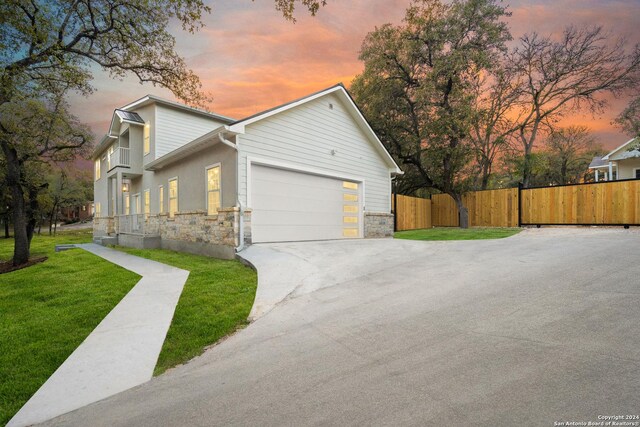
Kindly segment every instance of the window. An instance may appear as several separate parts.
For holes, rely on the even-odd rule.
[[[634,170],[634,176],[636,179],[640,179],[640,168],[638,168]]]
[[[94,216],[96,217],[100,217],[101,215],[101,206],[100,202],[96,202],[94,206]]]
[[[130,209],[130,197],[129,193],[125,193],[124,197],[125,199],[125,209],[124,214],[127,215],[131,214]]]
[[[135,214],[139,214],[141,213],[140,208],[140,194],[138,193],[133,196],[133,202],[134,206],[133,206],[135,210]]]
[[[95,179],[96,181],[100,179],[101,175],[101,161],[102,160],[98,159],[96,161],[95,159],[94,171]]]
[[[220,166],[216,165],[206,169],[207,183],[207,215],[217,215],[218,209],[221,205],[220,194]]]
[[[174,178],[169,181],[169,207],[168,211],[170,217],[173,217],[178,210],[178,178]]]
[[[108,170],[111,170],[112,165],[111,162],[111,158],[115,150],[115,149],[114,145],[111,145],[108,150],[107,156]]]
[[[158,193],[159,207],[158,211],[160,214],[164,213],[164,188],[161,184],[158,189]]]
[[[343,181],[343,188],[348,189],[357,190],[358,188],[358,184],[353,182],[345,181]]]
[[[143,141],[144,155],[149,154],[150,150],[150,125],[151,124],[147,123],[144,125],[143,134]]]
[[[150,191],[151,190],[147,189],[145,190],[144,191],[144,215],[148,217],[150,213]]]

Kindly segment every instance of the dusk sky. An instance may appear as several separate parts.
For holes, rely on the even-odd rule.
[[[275,9],[272,0],[220,0],[212,3],[213,13],[204,17],[205,27],[193,36],[176,28],[177,50],[202,80],[204,88],[214,99],[208,110],[235,118],[243,117],[340,82],[347,86],[363,67],[357,56],[365,34],[386,22],[399,23],[410,0],[329,0],[316,17],[307,16],[301,8],[296,12],[297,24],[286,21]],[[567,24],[588,25],[602,25],[616,36],[626,36],[631,44],[640,42],[640,1],[555,0],[551,1],[506,1],[513,14],[509,21],[514,38],[535,30],[542,34],[559,33]],[[100,70],[96,70],[94,84],[98,90],[87,99],[73,99],[74,113],[91,126],[99,139],[106,131],[113,109],[150,93],[174,100],[170,92],[150,85],[141,85],[132,78],[123,81],[111,79]],[[589,114],[577,114],[565,122],[588,125],[605,147],[612,148],[627,140],[610,121],[627,105],[628,99],[613,100],[604,116],[594,118]]]

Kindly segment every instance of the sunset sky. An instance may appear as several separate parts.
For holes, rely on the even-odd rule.
[[[351,80],[363,69],[358,54],[362,40],[369,31],[387,22],[400,23],[410,0],[329,0],[316,17],[307,16],[301,8],[296,14],[297,24],[284,20],[275,9],[272,0],[219,0],[212,3],[213,13],[205,17],[205,28],[193,35],[175,29],[178,51],[202,80],[204,89],[215,98],[208,109],[235,118],[240,118],[340,82],[349,87]],[[527,32],[558,33],[568,24],[589,25],[602,25],[616,36],[626,36],[632,44],[640,42],[640,0],[617,1],[589,0],[516,1],[506,2],[514,15],[509,19],[512,35],[516,38]],[[133,78],[122,81],[112,79],[96,68],[94,83],[98,90],[87,99],[73,99],[74,112],[95,131],[98,138],[106,132],[113,109],[150,93],[174,100],[170,92],[147,85],[140,85]],[[566,122],[588,125],[605,147],[612,148],[626,141],[625,136],[611,125],[611,120],[627,105],[628,99],[613,100],[605,116],[594,118],[587,114],[576,114]]]

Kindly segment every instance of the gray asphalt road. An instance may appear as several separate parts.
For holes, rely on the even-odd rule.
[[[551,426],[560,421],[597,421],[599,416],[640,413],[640,233],[636,230],[565,230],[541,229],[503,240],[462,242],[360,241],[272,245],[272,249],[299,259],[301,264],[316,266],[316,276],[309,277],[293,298],[285,301],[250,326],[193,361],[139,387],[50,421],[50,425],[116,426],[309,425],[412,425]]]

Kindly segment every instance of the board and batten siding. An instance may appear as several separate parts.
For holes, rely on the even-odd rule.
[[[247,158],[274,162],[325,171],[329,174],[346,175],[363,179],[365,184],[364,210],[372,212],[391,212],[390,199],[391,188],[389,167],[378,150],[370,141],[338,97],[330,94],[245,126],[245,134],[239,135],[239,196],[242,203],[247,206]]]
[[[219,127],[225,123],[208,116],[188,112],[158,104],[157,103],[155,118],[156,127],[155,132],[155,154],[154,158],[159,158],[168,153]]]

